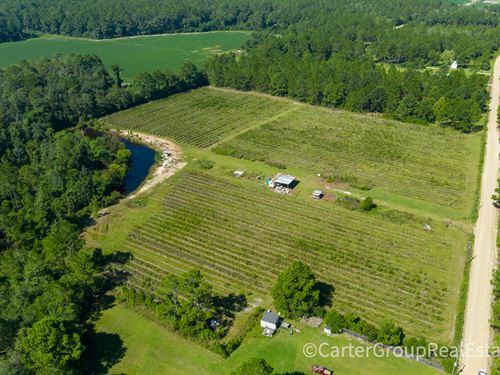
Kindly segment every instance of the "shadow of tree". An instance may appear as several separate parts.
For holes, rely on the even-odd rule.
[[[100,316],[103,310],[110,308],[114,305],[115,297],[110,292],[117,287],[124,284],[130,276],[130,272],[124,269],[123,265],[127,263],[132,258],[132,254],[123,252],[118,252],[107,255],[103,255],[100,249],[96,249],[94,252],[95,263],[103,270],[102,274],[98,281],[97,291],[91,314],[93,319],[91,320],[97,320]]]
[[[86,373],[93,374],[105,374],[124,357],[126,349],[123,345],[123,342],[119,335],[114,333],[96,332],[95,331],[90,334],[89,342],[90,341],[89,349],[87,355],[89,360],[87,361],[88,367]]]
[[[319,299],[320,306],[330,306],[332,305],[333,295],[335,291],[335,289],[332,285],[322,282],[317,282],[315,288],[320,291],[320,301]]]
[[[241,311],[248,306],[247,297],[243,294],[237,294],[232,293],[226,296],[214,296],[214,304],[217,310],[218,314],[223,315],[229,318],[234,318],[235,314],[236,313]]]

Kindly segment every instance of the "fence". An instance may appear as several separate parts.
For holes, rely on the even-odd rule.
[[[394,354],[400,357],[402,357],[421,363],[439,370],[444,371],[444,369],[442,365],[436,362],[430,360],[426,358],[406,353],[404,350],[397,349],[401,347],[393,347],[385,345],[381,343],[376,343],[381,347],[391,351]],[[360,334],[346,329],[342,332],[348,335],[373,344],[373,342],[369,340],[366,336]]]

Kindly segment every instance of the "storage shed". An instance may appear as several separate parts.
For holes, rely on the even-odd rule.
[[[296,185],[297,181],[296,182],[295,176],[285,175],[279,175],[274,182],[274,186],[276,187],[287,188],[292,188]]]

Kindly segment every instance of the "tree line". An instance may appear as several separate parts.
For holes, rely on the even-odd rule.
[[[69,55],[14,65],[0,71],[0,373],[18,374],[35,373],[88,373],[86,355],[88,337],[92,329],[90,321],[98,309],[100,296],[114,282],[108,265],[109,261],[99,250],[86,248],[81,238],[82,228],[88,223],[89,215],[121,198],[130,154],[118,137],[102,128],[93,118],[155,98],[167,96],[206,83],[206,78],[193,64],[185,64],[179,74],[155,72],[137,77],[133,87],[122,87],[119,67],[114,67],[111,75],[96,56]]]
[[[471,132],[478,128],[481,116],[487,109],[488,94],[486,89],[487,77],[477,74],[468,76],[462,71],[449,71],[445,69],[434,71],[401,70],[393,66],[386,68],[365,59],[347,60],[341,57],[333,56],[326,59],[316,54],[292,44],[294,39],[278,38],[271,36],[259,40],[244,54],[228,54],[216,56],[207,63],[207,71],[210,82],[215,85],[235,88],[246,91],[253,90],[280,96],[285,96],[308,103],[360,112],[379,112],[401,121],[424,123],[438,123],[466,132]]]
[[[182,2],[175,0],[98,0],[7,0],[0,3],[0,42],[20,40],[35,36],[39,33],[45,33],[94,38],[107,38],[164,33],[237,29],[257,30],[292,31],[301,39],[308,39],[313,50],[346,55],[369,55],[378,60],[421,66],[447,62],[441,54],[450,50],[463,66],[486,67],[499,43],[499,25],[500,6],[474,7],[461,7],[444,0],[356,0],[336,0],[332,1],[310,0],[283,1],[279,0],[216,0],[208,2],[201,0]]]

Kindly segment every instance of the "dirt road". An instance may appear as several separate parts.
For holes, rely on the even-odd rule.
[[[497,119],[497,112],[499,101],[500,56],[495,62],[491,90],[491,97],[486,150],[482,180],[479,215],[475,228],[475,240],[471,268],[463,337],[461,365],[463,369],[462,375],[477,375],[480,368],[488,371],[490,362],[487,353],[487,349],[492,339],[489,323],[491,312],[492,288],[490,282],[493,270],[496,264],[496,242],[497,210],[492,204],[491,198],[497,185],[498,164],[500,149],[498,140]]]

